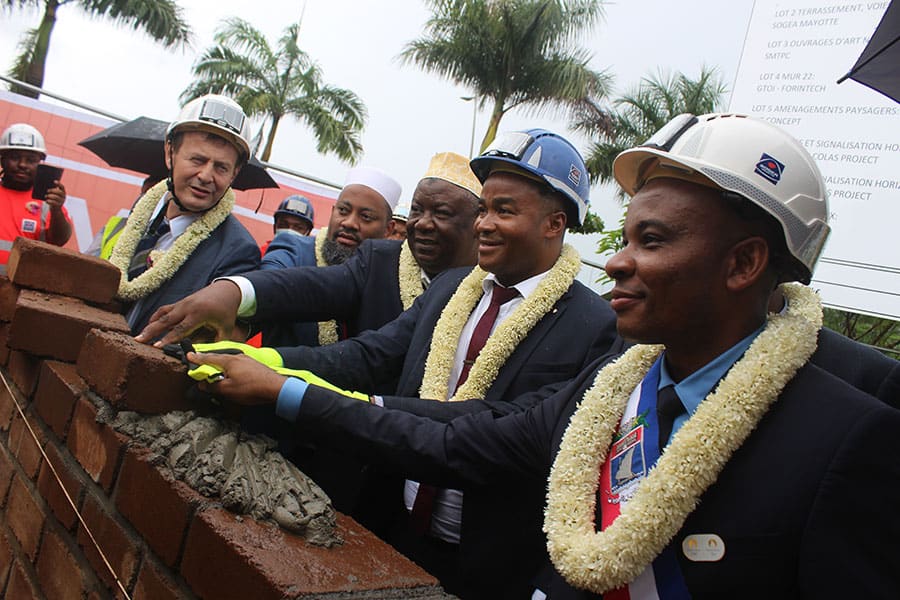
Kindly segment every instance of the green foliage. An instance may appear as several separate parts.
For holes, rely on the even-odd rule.
[[[602,232],[605,226],[604,220],[598,216],[590,212],[587,212],[583,223],[579,226],[570,227],[569,230],[574,233],[586,234],[590,234]]]
[[[291,116],[303,122],[312,129],[317,141],[317,150],[322,153],[332,152],[345,161],[356,162],[362,153],[360,135],[367,118],[365,105],[352,91],[323,84],[320,67],[297,45],[300,23],[291,24],[284,31],[274,49],[262,33],[247,22],[238,18],[230,18],[223,22],[214,37],[215,45],[205,50],[193,68],[196,79],[182,94],[181,99],[186,101],[208,93],[222,93],[233,97],[249,115],[264,115],[270,118],[267,141],[261,157],[265,161],[269,159],[278,125],[283,116]]]
[[[90,16],[107,19],[118,25],[129,27],[134,30],[143,32],[167,48],[183,45],[189,42],[191,34],[189,26],[182,18],[182,10],[175,0],[1,0],[0,4],[10,8],[44,7],[41,22],[38,27],[27,30],[19,44],[19,51],[8,73],[11,77],[38,87],[43,85],[46,61],[49,50],[51,34],[57,18],[58,8],[73,3]],[[12,91],[37,98],[38,94],[17,86],[11,86]]]
[[[850,338],[877,348],[892,358],[900,358],[900,321],[880,318],[829,308],[824,308],[824,325]]]
[[[516,106],[529,106],[534,110],[571,108],[587,97],[604,97],[610,84],[608,75],[588,69],[589,53],[576,44],[578,37],[591,31],[603,16],[601,0],[428,0],[433,16],[426,22],[426,35],[408,43],[400,55],[401,62],[415,64],[424,70],[437,74],[470,89],[482,108],[490,100],[492,104],[491,120],[481,146],[482,151],[493,140],[503,115]]]

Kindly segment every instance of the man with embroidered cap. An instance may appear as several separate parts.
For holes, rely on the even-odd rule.
[[[0,201],[0,248],[0,271],[4,272],[12,244],[17,236],[43,241],[59,246],[65,244],[71,236],[71,221],[65,208],[66,193],[64,185],[59,181],[50,182],[43,198],[35,198],[33,192],[39,164],[47,157],[46,143],[40,132],[29,124],[17,123],[11,125],[0,134]]]
[[[588,178],[580,154],[566,139],[541,129],[506,134],[470,165],[483,184],[475,228],[478,238],[478,267],[445,271],[407,311],[377,331],[325,348],[278,348],[285,366],[308,370],[344,388],[372,392],[387,376],[400,378],[394,395],[377,398],[379,405],[428,417],[436,422],[471,412],[499,415],[523,410],[541,398],[539,390],[568,380],[620,341],[615,334],[613,315],[606,302],[575,279],[581,265],[577,252],[564,243],[565,228],[582,222],[588,206]],[[538,566],[542,555],[539,514],[543,499],[541,487],[513,484],[470,487],[463,492],[455,485],[419,486],[419,476],[384,482],[393,486],[380,516],[393,515],[391,523],[378,523],[375,531],[438,577],[446,590],[464,597],[494,598],[527,593],[529,573]],[[442,255],[431,231],[412,225],[421,204],[414,198],[410,215],[409,244],[419,250],[420,264]],[[291,377],[284,386],[287,403],[302,399],[306,383]]]
[[[151,188],[136,202],[127,219],[114,218],[104,227],[100,237],[100,256],[108,259],[123,272],[118,297],[124,304],[129,325],[134,333],[140,332],[158,307],[180,300],[217,278],[258,268],[260,256],[258,246],[243,225],[231,214],[235,199],[230,185],[249,158],[249,123],[239,105],[225,96],[209,94],[188,102],[167,129],[164,151],[169,176]]]
[[[235,401],[252,404],[277,398],[277,411],[297,423],[298,433],[335,442],[437,484],[456,483],[468,490],[502,483],[548,489],[544,525],[550,562],[533,577],[531,598],[559,600],[590,598],[894,598],[900,588],[900,514],[900,413],[811,363],[822,318],[821,302],[806,285],[828,234],[825,181],[803,146],[774,125],[739,114],[679,115],[643,146],[624,151],[614,162],[614,176],[631,198],[624,226],[625,247],[608,261],[606,271],[615,282],[611,301],[620,334],[639,343],[613,361],[603,357],[557,392],[525,412],[503,417],[481,411],[443,424],[402,411],[385,411],[310,383],[298,404],[289,391],[295,383],[245,357],[191,354],[191,360],[209,360],[228,375],[208,388]],[[782,314],[768,314],[769,296],[780,283],[788,306]]]

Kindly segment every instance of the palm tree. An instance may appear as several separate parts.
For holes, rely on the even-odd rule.
[[[408,43],[400,55],[401,62],[411,63],[471,89],[480,107],[492,101],[491,119],[481,145],[482,152],[493,140],[503,115],[515,107],[526,104],[536,109],[572,107],[585,97],[601,98],[607,92],[609,77],[588,68],[589,53],[575,45],[576,38],[592,29],[602,16],[602,0],[428,0],[434,15],[427,22],[425,36]]]
[[[356,162],[363,151],[359,137],[367,117],[365,105],[352,91],[323,84],[320,67],[298,46],[299,22],[288,26],[279,40],[277,49],[273,50],[261,32],[240,18],[231,18],[224,21],[214,37],[215,45],[207,49],[193,68],[197,80],[182,93],[182,100],[189,100],[207,93],[224,93],[233,97],[249,115],[264,114],[271,120],[261,160],[268,161],[279,122],[283,117],[290,115],[306,123],[313,131],[317,139],[317,150],[321,153],[332,152],[345,161]]]
[[[680,73],[666,75],[662,73],[643,78],[640,84],[613,102],[614,111],[603,110],[597,102],[590,99],[584,99],[575,114],[571,127],[597,139],[591,146],[587,154],[586,165],[593,181],[604,183],[613,181],[612,166],[615,157],[624,150],[638,145],[647,140],[673,117],[682,113],[703,114],[714,111],[719,104],[726,89],[715,69],[703,67],[697,80]]]
[[[44,11],[39,25],[25,33],[19,43],[19,53],[9,71],[11,77],[37,87],[43,86],[46,62],[52,31],[56,22],[58,9],[67,4],[75,4],[90,16],[107,18],[116,23],[144,32],[167,48],[188,43],[192,32],[182,17],[182,10],[174,0],[0,0],[0,5],[9,8],[16,6],[43,6]],[[39,93],[12,84],[11,91],[37,99]]]

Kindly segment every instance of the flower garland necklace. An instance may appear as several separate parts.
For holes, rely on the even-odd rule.
[[[398,283],[401,302],[404,310],[408,310],[416,299],[423,293],[424,289],[422,279],[422,270],[415,258],[407,241],[403,241],[399,257],[398,272]]]
[[[324,346],[338,342],[338,332],[336,320],[327,320],[318,322],[318,341],[320,346]],[[315,251],[316,263],[318,267],[323,267],[328,266],[323,254],[322,250],[328,234],[328,228],[323,226],[319,231],[315,239]]]
[[[490,336],[472,366],[468,377],[449,400],[482,398],[492,384],[500,369],[518,345],[528,334],[532,327],[548,313],[559,299],[571,286],[580,269],[580,257],[575,249],[566,244],[555,264],[533,292],[519,304],[516,308],[496,329]],[[487,273],[477,265],[462,281],[443,310],[434,330],[419,395],[423,398],[440,399],[448,398],[450,375],[460,335],[472,312],[484,293],[482,283]]]
[[[159,202],[168,190],[167,180],[163,180],[147,191],[134,207],[118,240],[109,259],[111,263],[121,270],[121,278],[117,296],[124,301],[135,301],[146,296],[156,290],[173,276],[196,249],[231,213],[235,200],[234,192],[229,188],[216,206],[206,212],[187,227],[167,251],[154,250],[150,254],[151,266],[134,280],[128,281],[128,270],[135,251]]]
[[[629,583],[646,568],[678,532],[706,489],[714,482],[731,456],[744,442],[786,385],[814,352],[823,317],[818,295],[803,285],[783,285],[789,308],[785,315],[770,315],[768,324],[718,386],[674,436],[660,458],[608,528],[596,533],[594,519],[598,475],[629,397],[664,348],[657,345],[637,345],[600,371],[570,421],[550,474],[544,525],[550,556],[558,571],[574,586],[600,594]]]

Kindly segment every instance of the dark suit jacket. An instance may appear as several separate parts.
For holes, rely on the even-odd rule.
[[[439,402],[417,398],[434,328],[448,299],[471,268],[451,269],[438,277],[412,307],[383,328],[326,347],[279,349],[287,366],[308,369],[346,389],[369,391],[385,378],[399,378],[398,396],[384,397],[385,405],[446,421],[463,413],[481,411],[492,416],[524,410],[543,397],[537,390],[565,382],[621,341],[616,334],[614,314],[606,301],[576,281],[551,311],[540,320],[507,360],[484,399],[474,402]],[[500,487],[488,484],[466,488],[463,509],[460,557],[463,576],[483,598],[496,598],[514,590],[517,597],[527,593],[529,573],[536,569],[543,555],[540,532],[540,512],[543,501],[542,487],[511,484]],[[381,515],[405,516],[400,478],[391,479],[390,504],[376,504]],[[380,534],[378,523],[368,519],[372,513],[358,515]],[[398,475],[409,475],[400,469]]]
[[[333,319],[346,323],[347,337],[354,337],[363,331],[378,328],[396,318],[403,310],[398,284],[399,257],[402,243],[395,240],[365,240],[355,255],[342,264],[326,267],[310,267],[306,266],[260,271],[244,274],[254,287],[257,303],[256,319],[268,322],[315,322]],[[303,345],[318,346],[317,329],[313,326],[314,334]]]
[[[900,408],[900,361],[894,360],[870,347],[846,337],[832,330],[824,327],[820,330],[817,349],[810,361],[857,388],[887,403],[896,408]]]
[[[800,370],[742,447],[735,453],[673,541],[692,598],[796,598],[900,598],[900,512],[900,413],[809,363]],[[310,388],[300,408],[297,425],[308,434],[340,439],[342,444],[431,483],[469,488],[494,484],[543,489],[567,422],[601,365],[591,367],[556,394],[525,412],[498,418],[484,410],[444,424],[401,411],[389,411],[341,397],[320,388]],[[725,541],[725,557],[718,562],[696,563],[687,561],[680,551],[682,539],[693,533],[715,533]],[[599,597],[571,587],[551,568],[540,583],[552,600]],[[504,536],[506,532],[494,526],[490,534]],[[493,585],[487,577],[485,590]]]
[[[243,225],[233,215],[229,215],[195,250],[178,271],[158,289],[142,299],[131,330],[135,335],[145,327],[151,315],[162,306],[176,302],[211,283],[215,278],[239,274],[258,268],[260,260],[259,249],[255,241]]]

